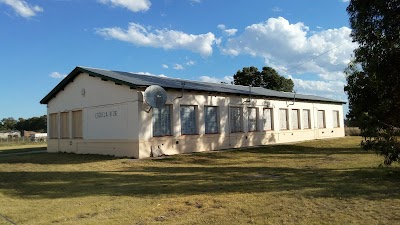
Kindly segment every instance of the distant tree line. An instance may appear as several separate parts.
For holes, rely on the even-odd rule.
[[[47,132],[47,117],[48,116],[45,115],[38,117],[27,118],[29,119],[20,118],[17,120],[12,117],[4,118],[0,121],[0,131],[4,131],[15,130],[21,131],[21,132],[25,130],[29,131],[42,132]]]

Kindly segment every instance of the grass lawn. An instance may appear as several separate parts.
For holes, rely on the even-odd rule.
[[[372,153],[367,153],[359,148],[360,137],[345,137],[345,138],[304,142],[291,145],[278,145],[238,150],[178,155],[156,160],[147,159],[141,160],[121,159],[105,156],[43,153],[13,156],[0,156],[0,224],[10,224],[5,217],[17,224],[191,224],[370,224],[398,224],[400,220],[400,167],[396,164],[391,168],[379,166],[384,160]]]
[[[5,145],[1,146],[0,144],[0,156],[3,154],[17,153],[24,152],[31,152],[45,150],[47,149],[47,144],[45,143],[30,143],[32,144],[13,145]],[[0,170],[1,172],[1,168]]]

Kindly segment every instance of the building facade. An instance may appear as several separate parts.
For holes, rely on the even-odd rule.
[[[272,91],[264,89],[222,84],[212,84],[174,79],[81,67],[77,67],[40,102],[47,105],[48,113],[48,152],[71,152],[81,154],[102,154],[140,158],[149,157],[152,149],[159,148],[166,154],[174,154],[264,145],[344,136],[343,102],[312,96]],[[167,103],[159,108],[151,108],[142,96],[147,87],[154,84],[163,87],[167,93]]]

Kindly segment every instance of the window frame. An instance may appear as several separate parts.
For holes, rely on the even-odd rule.
[[[232,133],[242,133],[244,132],[243,125],[243,107],[234,106],[230,106],[232,107],[229,107],[229,132]],[[241,129],[237,130],[232,130],[233,126],[233,117],[232,119],[233,113],[233,109],[237,110],[238,108],[239,112],[239,119],[238,121],[240,122],[239,127]],[[236,125],[235,127],[237,127]]]
[[[197,135],[199,134],[198,129],[198,107],[195,105],[180,105],[179,116],[180,116],[181,128],[181,135]],[[192,121],[194,125],[194,132],[192,133],[184,133],[183,131],[184,126],[183,126],[182,109],[187,107],[193,107],[194,115],[194,121]]]
[[[220,132],[219,115],[219,108],[218,106],[206,105],[204,107],[204,115],[205,131],[204,129],[205,134],[219,134]],[[215,120],[216,132],[206,132],[211,129],[207,129],[209,123],[207,121],[207,109],[205,108],[214,108],[215,110],[216,115],[215,116]]]
[[[248,128],[248,132],[257,132],[259,130],[257,125],[258,123],[258,117],[259,119],[258,112],[258,108],[256,107],[247,107],[247,113],[248,111],[247,116]],[[255,115],[254,130],[250,130],[250,110],[254,110],[253,109],[255,110]]]
[[[83,110],[75,110],[73,111],[72,112],[72,121],[71,119],[72,128],[71,126],[72,139],[83,139]],[[80,114],[80,128],[79,126],[80,131],[80,135],[78,136],[75,134],[77,133],[75,129],[76,127],[75,128],[76,121],[75,114],[79,112]]]
[[[49,113],[49,139],[58,139],[59,137],[59,114],[57,113]],[[53,122],[52,116],[56,116],[55,117]]]
[[[67,112],[60,112],[60,139],[70,139],[70,124],[69,111]],[[66,119],[64,122],[64,114]],[[65,126],[65,131],[64,128],[64,123],[66,123]]]
[[[289,130],[289,122],[288,113],[288,109],[286,108],[280,108],[279,111],[279,126],[280,130]],[[286,116],[285,121],[286,123],[284,124],[286,124],[285,128],[286,127],[285,129],[282,128],[281,119],[281,111],[285,111],[286,112],[285,114]]]
[[[162,107],[158,108],[153,108],[152,113],[152,137],[159,137],[172,136],[173,131],[172,128],[173,128],[172,125],[172,114],[173,106],[171,104],[167,104]],[[159,135],[155,135],[155,121],[154,114],[155,110],[160,110],[160,108],[165,108],[163,107],[168,107],[169,113],[168,117],[169,125],[168,123],[169,129],[169,133],[162,133]],[[164,121],[159,122],[162,123],[166,121]],[[162,119],[162,117],[160,116],[161,118],[159,119]],[[161,113],[157,114],[160,115],[160,114]]]
[[[302,120],[303,129],[311,129],[311,119],[310,114],[311,110],[309,109],[303,109],[302,111],[303,115],[302,113]],[[307,118],[307,122],[306,124],[304,120],[303,121],[304,117],[304,112],[306,111],[308,112],[307,116],[308,114]],[[307,124],[308,127],[304,127],[304,125],[305,125]]]
[[[300,114],[300,110],[298,109],[291,109],[291,129],[294,130],[299,130],[301,129]],[[296,111],[297,124],[297,128],[294,127],[294,123],[295,121],[293,119],[294,111]]]
[[[333,128],[340,128],[340,127],[339,111],[337,110],[333,110],[332,113],[333,124]],[[336,123],[338,125],[335,125],[335,121]],[[336,116],[336,121],[335,118],[335,114]]]
[[[270,131],[274,130],[274,121],[273,108],[263,108],[263,131]],[[270,123],[271,129],[265,129],[266,120],[265,119],[265,110],[269,110],[270,114]]]
[[[326,121],[325,110],[317,110],[317,125],[318,129],[322,129],[326,128]],[[321,128],[320,122],[319,113],[322,112],[323,125]]]

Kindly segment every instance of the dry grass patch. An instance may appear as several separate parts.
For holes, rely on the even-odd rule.
[[[147,159],[143,160],[121,159],[106,156],[63,154],[41,154],[0,157],[0,214],[19,224],[396,224],[400,219],[400,171],[397,165],[391,168],[379,167],[383,159],[373,154],[364,152],[359,146],[360,137],[344,137],[346,138],[305,142],[292,145],[278,145],[238,150],[178,155],[156,160]],[[0,216],[0,224],[6,223]]]

